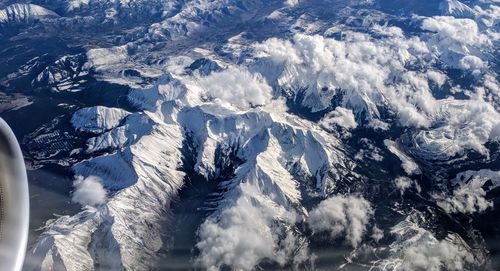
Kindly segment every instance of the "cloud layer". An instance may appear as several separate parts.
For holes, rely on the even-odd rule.
[[[328,128],[329,129],[334,129],[334,126],[337,125],[346,129],[354,129],[358,126],[357,125],[354,114],[353,115],[352,110],[340,107],[337,107],[335,110],[329,113],[321,120],[320,125],[322,125]]]
[[[352,247],[357,247],[361,242],[363,237],[366,232],[368,224],[374,212],[370,202],[361,197],[337,195],[329,198],[323,201],[309,213],[309,216],[307,221],[314,234],[325,232],[329,234],[331,238],[335,239],[343,236]]]
[[[451,270],[455,271],[466,270],[466,264],[474,263],[474,257],[470,252],[455,244],[446,240],[438,241],[433,240],[430,242],[417,243],[405,249],[403,255],[403,262],[398,270],[406,271],[425,270],[430,271]]]
[[[453,195],[450,197],[444,197],[434,196],[437,200],[437,204],[447,212],[450,213],[467,213],[471,214],[477,212],[483,212],[489,208],[493,207],[493,203],[485,199],[486,192],[481,188],[481,182],[478,180],[474,180],[466,185],[461,186],[453,191]]]
[[[416,128],[414,152],[435,159],[448,159],[471,149],[488,157],[488,152],[484,146],[487,142],[499,140],[500,115],[492,100],[498,99],[500,93],[497,80],[488,67],[494,50],[492,45],[499,37],[488,29],[481,28],[474,20],[449,17],[433,17],[416,20],[424,32],[417,36],[407,36],[399,27],[374,26],[366,33],[344,31],[340,40],[317,35],[296,34],[291,40],[272,38],[253,46],[258,59],[254,67],[265,75],[271,84],[294,95],[295,101],[314,112],[329,109],[333,100],[343,108],[349,109],[357,116],[364,116],[369,124],[392,122],[404,127]],[[453,69],[461,69],[466,74],[473,74],[475,79],[471,80],[467,90],[449,77]],[[353,123],[345,112],[337,110],[327,115],[338,124],[346,124],[351,127]],[[436,91],[445,92],[447,84],[453,87],[445,97],[435,97]],[[458,93],[466,94],[466,98],[457,99],[453,96]],[[382,116],[384,111],[390,112],[395,119]],[[276,66],[270,69],[269,62]]]
[[[198,231],[199,242],[195,246],[201,251],[195,262],[200,266],[208,270],[219,270],[223,267],[229,267],[234,270],[253,270],[261,262],[265,260],[281,266],[293,262],[300,263],[307,260],[308,249],[300,248],[297,237],[280,226],[278,218],[284,219],[293,224],[295,219],[295,215],[285,211],[281,208],[261,205],[256,200],[246,196],[241,196],[232,207],[226,209],[218,216],[209,217],[200,227]]]
[[[471,266],[480,266],[484,260],[484,252],[470,247],[458,234],[450,233],[442,239],[437,239],[433,233],[425,228],[421,224],[428,224],[423,214],[417,211],[413,211],[402,221],[392,227],[390,232],[393,238],[393,242],[389,245],[390,251],[390,255],[386,258],[381,260],[377,260],[376,266],[381,269],[408,271],[419,271],[428,270],[433,271],[448,270],[453,271],[468,270],[475,269]]]
[[[75,189],[73,193],[72,200],[74,202],[86,206],[88,205],[93,206],[105,203],[107,197],[107,193],[102,184],[100,178],[95,176],[91,176],[86,178],[79,176],[74,182]]]
[[[259,74],[250,73],[247,69],[243,68],[231,67],[220,72],[215,72],[205,77],[200,77],[197,83],[201,89],[203,89],[205,97],[210,100],[216,99],[220,102],[225,103],[240,109],[248,109],[257,106],[264,105],[270,102],[272,97],[272,89]]]

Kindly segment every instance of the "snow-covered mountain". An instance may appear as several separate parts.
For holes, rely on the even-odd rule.
[[[468,6],[465,4],[457,0],[445,0],[447,1],[442,1],[439,5],[439,11],[440,9],[442,15],[451,16],[459,18],[474,18],[476,14],[476,12]]]
[[[155,270],[176,246],[187,246],[187,269],[234,270],[272,269],[325,270],[340,268],[362,270],[495,270],[495,250],[488,240],[500,234],[477,223],[488,216],[497,222],[500,122],[500,89],[498,79],[499,9],[496,1],[319,1],[203,0],[181,1],[143,0],[41,0],[7,7],[4,18],[52,18],[23,26],[23,31],[8,38],[7,49],[17,48],[19,42],[48,39],[48,48],[22,43],[29,51],[16,57],[20,65],[7,69],[0,82],[3,89],[33,89],[36,104],[54,104],[59,116],[27,136],[25,148],[32,149],[34,138],[58,149],[53,154],[30,157],[39,165],[56,164],[69,167],[75,182],[69,196],[83,208],[78,213],[60,216],[48,221],[28,252],[27,270]],[[197,220],[176,230],[176,221],[185,217],[175,208],[193,203]],[[194,229],[187,244],[178,245],[182,229]],[[196,190],[195,199],[184,195]]]
[[[59,17],[56,13],[50,10],[40,6],[32,4],[12,4],[3,9],[0,10],[0,24],[4,25],[7,24],[17,24],[28,23],[35,20],[40,20],[48,18],[55,18]]]

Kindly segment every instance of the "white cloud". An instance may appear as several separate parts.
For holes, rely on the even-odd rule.
[[[480,29],[474,20],[449,17],[434,17],[422,19],[422,29],[429,31],[419,36],[406,36],[402,30],[396,27],[375,26],[372,30],[382,36],[373,37],[369,34],[345,31],[341,40],[330,39],[319,35],[296,34],[292,40],[269,39],[254,46],[256,61],[254,69],[262,72],[271,84],[288,91],[300,99],[301,104],[315,112],[327,109],[331,104],[332,99],[342,90],[340,107],[351,109],[355,115],[364,115],[372,128],[387,129],[392,119],[383,119],[378,109],[383,108],[395,114],[398,125],[421,128],[415,131],[418,144],[417,148],[426,156],[447,159],[471,149],[488,156],[484,143],[500,138],[499,114],[491,104],[500,93],[497,81],[487,71],[493,49],[492,42],[495,38],[495,34],[489,30]],[[452,91],[464,91],[442,72],[435,69],[437,64],[467,70],[475,74],[484,76],[474,84],[484,82],[484,86],[476,87],[477,93],[472,93],[469,100],[435,99],[432,87],[442,87],[448,81],[452,86]],[[406,163],[406,171],[413,171],[411,163]],[[422,67],[416,70],[408,70],[409,66]]]
[[[354,129],[358,126],[357,125],[354,114],[353,114],[352,110],[340,107],[337,107],[335,110],[329,113],[320,121],[320,125],[322,125],[328,128],[333,130],[334,129],[334,125],[337,125],[346,129]]]
[[[418,193],[419,192],[421,191],[421,188],[417,182],[407,177],[399,177],[394,180],[394,184],[401,194],[404,194],[405,191],[413,186],[414,186]]]
[[[471,270],[478,269],[473,267],[481,266],[483,261],[486,259],[484,252],[480,249],[472,249],[458,234],[450,233],[444,239],[438,240],[433,233],[420,226],[420,223],[427,223],[425,215],[417,211],[414,211],[405,217],[405,219],[391,228],[390,232],[393,237],[392,242],[389,246],[389,253],[388,257],[377,261],[375,269],[385,269],[389,266],[391,270],[406,271],[435,271],[448,270],[452,271]]]
[[[477,93],[481,95],[485,95],[488,99],[492,100],[492,96],[496,98],[496,99],[500,98],[500,84],[497,80],[496,78],[496,74],[486,74],[483,78],[483,83],[482,85],[477,87],[476,89]],[[487,94],[484,92],[487,92],[491,94]]]
[[[361,197],[337,195],[329,198],[323,201],[309,213],[309,216],[307,221],[314,234],[325,232],[329,234],[331,238],[335,238],[344,237],[348,241],[351,246],[356,247],[361,243],[363,236],[367,230],[367,226],[374,212],[370,202]]]
[[[456,18],[449,16],[435,16],[423,20],[422,25],[422,29],[435,32],[442,48],[448,46],[449,50],[456,50],[459,52],[465,52],[466,48],[458,46],[459,45],[474,46],[486,44],[490,44],[488,37],[480,32],[476,22],[474,20],[465,18]]]
[[[412,180],[406,177],[399,177],[394,180],[394,185],[395,183],[396,188],[398,188],[402,195],[407,189],[409,189],[410,188],[412,184]]]
[[[484,53],[492,48],[492,40],[496,37],[490,37],[488,31],[481,31],[475,21],[471,19],[457,18],[446,16],[437,16],[424,19],[422,22],[422,29],[433,32],[432,34],[426,36],[426,42],[431,50],[447,65],[456,68],[467,70],[474,70],[484,68],[484,63],[481,59],[484,57]]]
[[[282,64],[284,63],[301,64],[303,61],[298,50],[297,50],[292,42],[288,40],[283,40],[276,38],[271,38],[262,43],[255,44],[254,47],[256,53],[256,57],[266,58],[270,58],[273,62]]]
[[[292,42],[273,38],[255,46],[256,56],[267,59],[276,65],[285,67],[276,79],[273,72],[268,74],[270,82],[274,80],[279,87],[296,91],[304,91],[303,105],[310,108],[314,112],[326,109],[329,105],[334,95],[340,90],[345,91],[341,107],[352,108],[355,114],[365,112],[368,119],[379,118],[377,104],[388,104],[396,109],[405,125],[418,126],[425,126],[429,124],[424,112],[419,112],[416,107],[422,107],[431,106],[433,102],[428,86],[420,87],[412,86],[408,76],[404,76],[406,64],[417,59],[413,54],[419,55],[427,53],[425,44],[417,38],[405,39],[399,35],[392,35],[383,39],[373,39],[367,34],[348,32],[345,39],[340,41],[316,35],[312,36],[300,34],[295,35]],[[406,87],[393,86],[401,83]],[[270,65],[266,61],[262,65]],[[266,66],[260,69],[270,69]],[[413,99],[404,99],[409,96]]]
[[[447,76],[444,74],[438,71],[431,70],[427,72],[427,75],[428,79],[438,85],[439,87],[443,86],[447,79]]]
[[[446,240],[438,241],[434,239],[429,242],[416,243],[404,250],[402,264],[398,270],[407,271],[423,270],[432,271],[448,270],[453,271],[457,271],[466,270],[466,263],[474,263],[474,256],[468,251]]]
[[[249,109],[250,107],[264,105],[268,104],[272,98],[272,89],[259,74],[253,74],[244,68],[239,68],[231,67],[223,71],[211,73],[211,74],[205,77],[200,77],[197,81],[198,86],[203,90],[207,99],[216,99],[220,102],[229,104],[239,109]]]
[[[93,206],[105,203],[107,194],[105,189],[104,189],[102,184],[100,178],[95,176],[90,176],[84,179],[82,176],[78,176],[74,182],[75,189],[73,193],[72,200],[73,202],[78,203],[82,205],[89,205]]]
[[[438,106],[440,114],[436,115],[436,122],[441,124],[433,129],[425,131],[419,131],[415,136],[415,142],[417,142],[416,151],[427,157],[446,160],[458,154],[463,154],[465,150],[470,149],[488,157],[489,153],[484,144],[491,140],[495,140],[496,127],[500,124],[500,115],[492,105],[480,99],[474,100],[462,100],[446,99],[439,102]]]
[[[442,194],[436,194],[432,196],[437,202],[438,205],[448,213],[459,213],[470,214],[478,212],[484,212],[489,208],[493,207],[493,202],[489,201],[485,198],[487,192],[482,188],[486,181],[486,180],[478,177],[474,177],[469,181],[460,185],[453,191],[453,195],[449,196]]]
[[[295,222],[295,214],[287,212],[280,208],[275,208],[259,204],[254,198],[243,196],[236,201],[235,205],[222,211],[221,216],[209,217],[200,227],[198,233],[199,241],[195,246],[201,251],[196,261],[198,265],[208,270],[218,270],[224,266],[229,267],[234,270],[252,270],[262,261],[267,259],[282,266],[288,263],[299,264],[308,260],[308,252],[307,247],[300,247],[297,237],[292,233],[280,227],[275,219],[284,215],[289,224]]]
[[[479,58],[475,56],[465,56],[460,60],[459,67],[465,70],[469,70],[474,71],[480,70],[485,67],[485,63]]]
[[[375,242],[379,242],[384,236],[384,231],[376,226],[375,224],[372,229],[372,233],[371,237]]]
[[[299,0],[285,0],[286,5],[291,6],[291,7],[295,6],[299,4]]]
[[[402,150],[400,148],[398,144],[394,141],[386,139],[384,143],[390,152],[391,152],[395,155],[400,159],[402,163],[401,166],[406,173],[410,175],[415,174],[420,174],[421,172],[420,168],[416,162]]]
[[[267,225],[267,219],[261,212],[245,199],[241,199],[236,206],[225,211],[222,215],[220,221],[209,219],[203,223],[199,231],[199,237],[201,241],[196,245],[201,252],[197,262],[210,270],[217,270],[223,265],[231,266],[238,270],[250,270],[262,260],[266,258],[273,258],[275,254],[273,245],[275,241],[273,234]]]
[[[376,119],[374,119],[370,121],[369,126],[376,130],[380,130],[385,131],[389,130],[390,126],[391,125],[383,121]]]
[[[357,160],[372,159],[380,163],[383,159],[384,161],[384,157],[381,153],[381,149],[375,146],[374,142],[366,138],[362,138],[359,142],[362,143],[362,147],[360,147],[358,153],[353,157]]]

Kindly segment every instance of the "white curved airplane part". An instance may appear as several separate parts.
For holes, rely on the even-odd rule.
[[[22,154],[18,143],[12,131],[5,121],[0,118],[0,270],[19,271],[22,267],[25,255],[28,235],[29,219],[29,201],[27,177]]]

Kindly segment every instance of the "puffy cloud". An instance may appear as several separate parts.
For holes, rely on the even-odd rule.
[[[484,190],[480,188],[474,188],[474,190],[469,190],[465,187],[461,187],[454,191],[452,197],[448,198],[445,196],[433,196],[437,200],[437,204],[442,208],[448,213],[471,213],[482,212],[489,208],[493,206],[493,203],[489,201],[484,198],[485,194],[486,194]]]
[[[394,180],[395,187],[396,186],[400,191],[402,195],[408,188],[410,188],[412,184],[412,180],[406,177],[399,177]]]
[[[366,138],[362,138],[359,142],[361,143],[363,147],[359,149],[358,153],[356,154],[354,158],[361,161],[365,159],[371,159],[380,162],[384,159],[384,157],[381,153],[381,149],[375,146],[374,142]]]
[[[357,127],[357,125],[354,114],[353,115],[352,110],[340,107],[337,107],[335,110],[329,113],[321,120],[320,124],[330,129],[334,129],[333,128],[332,126],[337,125],[346,129],[353,129]]]
[[[82,176],[78,176],[74,182],[75,189],[73,193],[72,200],[73,202],[78,203],[82,205],[88,205],[93,206],[105,203],[107,195],[107,193],[102,184],[100,178],[95,176],[90,176],[84,179]]]
[[[476,22],[471,19],[465,19],[446,16],[438,16],[424,19],[422,23],[422,29],[433,32],[433,34],[427,36],[426,41],[429,47],[444,63],[455,68],[467,70],[473,69],[473,70],[482,68],[484,64],[481,58],[485,57],[484,52],[489,50],[492,46],[492,41],[487,32],[481,32]]]
[[[205,77],[200,77],[197,81],[198,86],[203,90],[207,99],[216,99],[223,103],[227,103],[239,109],[243,109],[244,110],[256,106],[264,105],[270,102],[272,98],[272,89],[259,74],[252,74],[247,69],[231,67],[221,72],[215,72]]]
[[[286,5],[291,6],[291,7],[295,6],[299,4],[299,0],[285,0]]]
[[[418,154],[426,158],[447,160],[450,158],[459,154],[463,154],[465,150],[470,149],[486,156],[490,154],[484,144],[491,140],[495,140],[496,136],[496,130],[500,122],[500,115],[492,105],[482,100],[461,100],[447,99],[439,101],[438,108],[439,113],[436,117],[436,122],[441,124],[440,125],[426,131],[420,131],[415,134],[414,147],[414,153]]]
[[[333,238],[344,237],[349,242],[351,246],[356,247],[361,243],[363,236],[367,230],[367,226],[374,212],[370,202],[361,197],[353,196],[349,196],[338,195],[329,198],[323,201],[315,208],[310,212],[307,221],[314,234],[325,232],[329,234]]]
[[[427,157],[434,157],[448,159],[469,149],[488,155],[485,145],[488,141],[498,139],[498,113],[491,104],[492,97],[481,99],[481,91],[489,95],[499,95],[497,83],[487,70],[489,60],[493,52],[492,41],[495,35],[490,30],[481,28],[473,20],[448,17],[434,17],[422,19],[422,29],[429,31],[417,36],[406,36],[402,30],[396,27],[373,26],[372,30],[379,36],[362,33],[344,31],[342,39],[338,40],[316,35],[296,34],[291,41],[272,38],[253,46],[257,60],[253,67],[264,74],[269,82],[295,96],[295,101],[314,112],[324,110],[330,107],[333,99],[340,107],[351,109],[355,115],[365,116],[371,127],[387,129],[392,119],[383,119],[379,109],[383,108],[394,114],[399,125],[420,128],[414,131],[418,149]],[[470,99],[459,101],[451,98],[439,99],[433,96],[433,87],[442,87],[448,81],[452,86],[452,92],[464,91],[442,72],[436,70],[436,63],[470,71],[475,74],[481,74],[484,80],[479,80],[473,84],[484,82],[484,87],[476,88],[479,93],[470,95]],[[408,171],[412,171],[411,164],[406,163]]]
[[[476,91],[480,94],[484,94],[485,90],[489,92],[498,99],[500,96],[500,84],[497,80],[494,75],[490,74],[486,74],[483,78],[483,85],[478,87]]]
[[[394,180],[394,184],[401,194],[404,194],[405,191],[413,186],[415,186],[416,190],[419,192],[421,191],[421,187],[413,180],[407,177],[399,177]]]
[[[375,224],[372,229],[372,233],[371,238],[376,242],[380,241],[384,236],[384,231],[376,226]]]
[[[273,258],[275,255],[273,245],[275,241],[273,234],[267,224],[267,219],[261,212],[245,199],[238,201],[238,205],[225,211],[222,215],[220,221],[210,219],[203,223],[199,231],[199,237],[201,241],[196,245],[201,253],[198,259],[198,263],[210,270],[217,270],[223,265],[231,266],[238,270],[250,270],[262,260],[266,258]]]
[[[478,212],[484,212],[489,208],[493,207],[493,203],[485,198],[486,192],[483,187],[487,180],[493,180],[495,185],[499,186],[500,181],[487,177],[485,178],[480,175],[474,176],[469,175],[469,178],[466,182],[458,184],[454,190],[452,195],[448,196],[444,194],[434,194],[433,197],[437,202],[438,205],[448,213],[459,213],[470,214]]]
[[[402,163],[401,165],[403,169],[406,173],[411,175],[414,174],[420,174],[421,172],[420,168],[416,162],[402,150],[400,148],[398,144],[394,141],[388,140],[384,140],[384,143],[389,150],[391,152],[395,155],[400,159]]]
[[[275,219],[279,217],[285,218],[290,223],[295,222],[295,214],[264,205],[260,205],[256,200],[246,196],[242,196],[236,201],[235,205],[222,211],[220,216],[209,217],[201,226],[198,232],[199,241],[195,246],[201,251],[195,262],[199,265],[209,270],[218,270],[225,266],[235,270],[253,270],[262,260],[269,260],[282,266],[291,262],[298,264],[307,260],[308,251],[305,247],[300,248],[299,241],[295,235],[279,227]]]
[[[262,43],[254,44],[254,48],[256,52],[256,57],[266,57],[270,58],[273,62],[278,63],[288,63],[299,64],[303,62],[301,58],[300,54],[298,50],[296,50],[295,46],[291,41],[287,40],[283,40],[276,38],[271,38]]]
[[[383,121],[376,119],[374,119],[370,121],[369,126],[373,128],[373,129],[385,131],[389,130],[390,126],[391,125]]]
[[[487,36],[481,34],[475,21],[471,19],[461,18],[456,18],[449,16],[436,16],[424,19],[422,23],[422,29],[435,32],[439,35],[440,41],[445,42],[449,45],[455,46],[457,44],[451,42],[453,41],[459,44],[470,45],[479,45],[489,43]],[[458,49],[461,53],[465,48],[453,48],[452,49]]]
[[[347,32],[345,40],[328,39],[318,35],[313,36],[300,34],[295,35],[292,41],[281,40],[273,38],[254,46],[257,57],[269,60],[276,65],[284,67],[278,76],[274,79],[274,73],[266,73],[270,82],[274,81],[281,88],[292,90],[298,95],[303,95],[302,105],[309,108],[314,112],[328,108],[333,97],[340,91],[344,92],[341,107],[351,108],[355,114],[365,112],[368,119],[379,118],[377,106],[387,103],[396,109],[405,125],[416,126],[425,126],[429,124],[424,112],[420,112],[417,107],[423,107],[432,108],[433,101],[428,86],[413,86],[410,79],[416,75],[403,75],[406,71],[405,66],[418,58],[413,55],[427,54],[426,45],[417,38],[406,39],[400,35],[393,34],[383,39],[374,39],[366,34]],[[267,68],[259,68],[269,70],[267,61],[262,63]],[[391,28],[391,33],[399,32]],[[404,99],[409,96],[413,99]]]
[[[479,70],[485,67],[485,63],[479,58],[475,56],[465,56],[460,60],[459,67],[465,70],[470,70],[474,71]]]
[[[446,82],[447,78],[448,77],[444,74],[438,71],[435,71],[431,70],[427,72],[427,75],[428,79],[436,84],[440,87]]]
[[[388,257],[377,261],[375,269],[384,269],[406,271],[428,271],[452,270],[454,271],[479,269],[474,267],[481,266],[485,258],[485,252],[480,249],[473,249],[457,234],[451,233],[443,239],[439,240],[435,237],[433,233],[420,226],[421,223],[427,223],[424,214],[414,211],[406,216],[406,218],[391,228],[390,232],[393,237],[393,242],[389,245],[390,251]]]
[[[434,239],[429,242],[415,243],[414,245],[409,247],[404,251],[402,264],[398,270],[407,271],[430,271],[451,270],[455,271],[466,270],[466,263],[474,263],[474,257],[470,252],[455,244],[446,240],[438,241]]]

